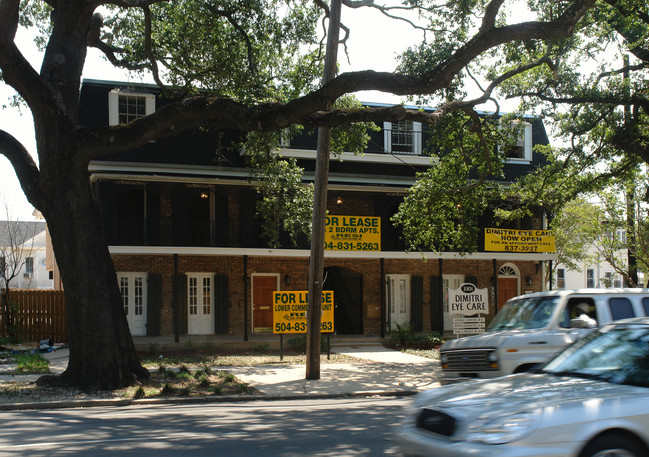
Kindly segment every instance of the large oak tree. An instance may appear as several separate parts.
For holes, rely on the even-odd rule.
[[[412,62],[419,63],[406,72],[359,71],[342,74],[319,88],[321,46],[317,36],[319,21],[329,12],[323,2],[203,1],[168,2],[159,0],[56,0],[38,1],[0,0],[0,66],[3,82],[16,90],[33,114],[38,164],[12,134],[10,125],[0,130],[0,153],[10,160],[27,198],[46,217],[66,293],[69,328],[70,361],[67,371],[56,380],[84,388],[117,388],[149,374],[138,361],[121,305],[119,292],[96,201],[88,177],[88,162],[105,155],[125,152],[149,142],[195,128],[233,128],[251,132],[273,131],[293,125],[332,126],[362,121],[396,121],[408,118],[433,124],[453,110],[472,112],[473,107],[489,98],[494,87],[512,75],[532,68],[535,64],[509,69],[480,95],[470,100],[455,88],[470,62],[509,43],[550,43],[569,37],[596,0],[552,1],[558,10],[551,17],[537,16],[523,22],[508,23],[502,10],[506,0],[457,0],[417,3],[427,22],[417,26],[429,29],[424,42],[413,48]],[[125,125],[94,128],[81,127],[77,116],[80,82],[88,46],[99,48],[114,64],[151,74],[161,87],[179,99],[154,113]],[[326,110],[340,96],[362,90],[377,90],[398,95],[433,96],[440,107],[433,115],[401,108]],[[40,25],[44,55],[40,69],[33,69],[14,42],[18,26]],[[374,7],[393,17],[396,12],[365,1],[346,0],[345,7]],[[404,2],[403,7],[412,8],[413,2]]]

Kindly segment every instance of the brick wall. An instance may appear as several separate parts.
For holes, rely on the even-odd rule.
[[[244,307],[247,302],[249,333],[251,317],[250,281],[247,288],[248,300],[244,298],[244,256],[190,256],[178,255],[178,273],[206,273],[223,274],[229,276],[229,334],[244,335]],[[379,259],[364,259],[360,254],[358,258],[342,259],[325,259],[325,267],[341,267],[362,274],[362,310],[364,334],[375,335],[381,332],[381,263]],[[161,334],[173,335],[172,283],[174,271],[174,260],[172,255],[133,255],[114,255],[116,271],[137,271],[162,274],[162,297]],[[308,272],[308,258],[264,257],[248,257],[247,264],[248,281],[255,274],[279,274],[281,290],[307,290]],[[410,259],[385,259],[384,264],[384,274],[404,274],[423,277],[423,330],[431,332],[431,305],[437,298],[431,296],[430,276],[439,276],[439,264],[437,260]],[[476,277],[479,288],[493,289],[494,266],[492,260],[456,259],[444,259],[443,264],[443,275],[460,274],[466,277]],[[511,262],[520,270],[521,292],[541,290],[542,274],[536,272],[535,262]],[[494,303],[490,303],[490,315],[488,319],[493,316],[495,309]],[[507,262],[497,261],[496,271]],[[529,276],[532,284],[528,286],[525,279]],[[287,276],[290,284],[286,282]]]

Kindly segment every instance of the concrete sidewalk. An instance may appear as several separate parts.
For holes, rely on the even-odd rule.
[[[439,386],[440,366],[438,361],[403,353],[377,345],[357,347],[335,347],[333,352],[372,361],[352,364],[335,364],[323,363],[320,367],[320,380],[306,380],[306,366],[269,365],[253,367],[228,367],[227,369],[244,382],[270,396],[323,395],[341,395],[410,393]]]
[[[439,361],[412,355],[389,349],[378,345],[338,347],[332,348],[332,352],[359,358],[358,363],[322,363],[320,367],[320,380],[306,380],[306,367],[302,365],[269,365],[249,367],[221,367],[263,394],[262,396],[249,396],[250,400],[263,398],[328,397],[360,395],[408,395],[422,390],[439,386],[439,379],[441,372]],[[43,354],[50,362],[50,370],[55,374],[62,373],[67,367],[69,352],[66,348]],[[35,381],[41,375],[2,375],[0,379],[0,383],[19,380],[24,381]],[[237,401],[241,401],[242,397],[237,397]]]

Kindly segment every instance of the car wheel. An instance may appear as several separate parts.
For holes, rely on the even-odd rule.
[[[646,449],[633,438],[618,434],[611,434],[598,437],[589,443],[582,451],[578,457],[642,457],[646,455]]]

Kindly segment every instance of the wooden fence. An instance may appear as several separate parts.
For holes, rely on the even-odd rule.
[[[21,342],[36,342],[46,339],[52,339],[54,343],[68,343],[68,334],[64,292],[55,290],[15,289],[11,289],[9,297],[10,301],[18,304],[15,315],[18,323],[18,334]],[[4,328],[3,318],[0,312],[0,328]]]

